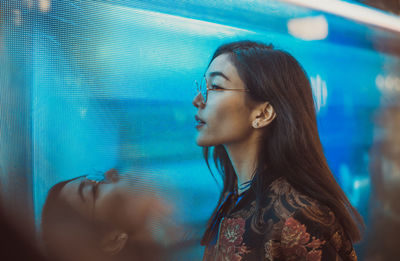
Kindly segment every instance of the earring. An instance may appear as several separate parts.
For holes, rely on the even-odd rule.
[[[254,120],[252,123],[253,128],[258,128],[259,126],[259,121],[258,120]]]

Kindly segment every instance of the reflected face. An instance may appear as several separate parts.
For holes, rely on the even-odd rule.
[[[107,257],[101,249],[101,245],[102,237],[109,227],[106,225],[121,222],[115,218],[123,215],[119,211],[123,210],[121,199],[127,199],[122,195],[127,193],[127,189],[121,183],[117,172],[107,172],[106,176],[102,182],[96,182],[83,177],[75,179],[65,184],[58,194],[58,201],[60,204],[60,213],[63,213],[62,217],[58,216],[54,224],[50,230],[51,232],[49,246],[54,255],[62,260],[107,260]]]
[[[162,231],[161,227],[155,224],[162,224],[163,220],[168,214],[168,207],[153,196],[143,192],[134,192],[129,188],[127,183],[119,178],[117,171],[109,170],[104,178],[91,176],[77,178],[65,183],[58,183],[53,191],[54,193],[49,196],[45,210],[43,227],[45,232],[45,237],[46,248],[51,256],[63,261],[80,261],[95,260],[100,261],[119,260],[118,254],[124,249],[135,255],[133,260],[148,260],[151,258],[141,258],[135,259],[136,256],[158,256],[159,243],[153,237],[157,231]]]
[[[95,223],[101,223],[110,219],[110,209],[114,209],[115,205],[126,190],[121,182],[117,172],[111,172],[102,178],[102,180],[97,177],[97,181],[89,179],[92,177],[83,177],[73,180],[65,185],[61,191],[59,196],[64,200],[79,214],[84,218]]]
[[[196,141],[199,146],[205,146],[228,145],[242,142],[248,138],[253,130],[251,126],[251,117],[250,119],[251,110],[246,103],[246,93],[238,91],[217,91],[209,90],[206,104],[203,103],[200,93],[193,99],[193,105],[198,109],[197,116],[202,122],[196,126],[198,132]],[[205,75],[208,85],[213,88],[234,89],[245,89],[245,85],[239,76],[236,68],[230,59],[229,54],[221,54],[214,59],[210,65]]]

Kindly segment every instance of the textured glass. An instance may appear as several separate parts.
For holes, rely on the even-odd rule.
[[[203,0],[181,1],[142,1],[118,0],[114,1],[34,0],[14,1],[2,0],[0,7],[0,125],[0,171],[2,196],[7,205],[27,206],[22,210],[16,210],[18,216],[29,217],[31,226],[39,226],[42,207],[49,188],[59,181],[98,171],[103,172],[115,167],[128,178],[133,190],[151,191],[174,205],[176,222],[190,231],[188,238],[197,242],[176,254],[180,260],[201,260],[203,248],[198,244],[207,220],[216,204],[220,187],[215,182],[202,158],[201,148],[195,144],[195,109],[191,103],[195,95],[193,81],[202,77],[215,48],[225,42],[248,39],[271,43],[277,48],[286,50],[299,60],[308,74],[314,91],[320,135],[329,164],[338,181],[354,205],[367,218],[370,190],[369,151],[374,142],[376,127],[372,119],[376,111],[391,102],[397,103],[400,89],[400,61],[397,55],[383,45],[387,41],[400,42],[398,35],[334,16],[273,1],[207,1]],[[328,35],[322,40],[304,40],[289,34],[287,24],[291,19],[324,15],[328,25]]]

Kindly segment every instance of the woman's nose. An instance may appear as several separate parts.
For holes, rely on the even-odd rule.
[[[200,93],[198,93],[194,98],[192,104],[193,102],[193,105],[197,108],[201,108],[199,107],[203,108],[205,105],[202,98]]]

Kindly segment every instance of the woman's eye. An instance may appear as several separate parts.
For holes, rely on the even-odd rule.
[[[223,89],[223,88],[217,85],[213,84],[212,86],[211,84],[211,89]]]

